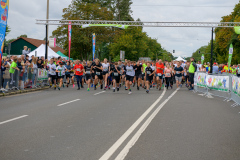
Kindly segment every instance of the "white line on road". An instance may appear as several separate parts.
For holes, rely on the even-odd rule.
[[[77,100],[73,100],[62,104],[60,104],[57,106],[61,106],[74,102],[81,100],[79,99],[75,99]]]
[[[0,125],[10,122],[16,120],[23,118],[28,116],[29,115],[24,115],[19,117],[18,117],[8,120],[1,122],[0,121]]]
[[[138,126],[144,119],[153,109],[159,102],[162,99],[166,92],[166,88],[164,88],[164,90],[159,98],[147,109],[129,129],[114,143],[109,149],[99,160],[108,160],[112,155],[119,147],[128,137]]]
[[[132,148],[139,138],[143,132],[144,132],[151,122],[155,117],[158,113],[169,100],[176,94],[179,89],[176,89],[161,105],[157,108],[145,122],[132,138],[123,149],[118,155],[115,160],[123,160],[127,155],[130,149],[131,148]]]
[[[93,95],[97,95],[105,92],[107,91],[103,91],[95,94]]]

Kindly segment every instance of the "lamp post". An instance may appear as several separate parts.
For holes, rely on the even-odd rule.
[[[45,53],[45,59],[49,58],[48,57],[48,24],[47,24],[46,25],[46,40]],[[46,19],[48,20],[49,19],[49,0],[47,0],[47,10]],[[49,22],[47,20],[47,23]]]

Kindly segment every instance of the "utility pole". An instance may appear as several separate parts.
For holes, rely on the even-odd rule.
[[[119,1],[121,0],[118,0],[117,7],[118,5],[118,18],[120,22],[120,14]]]
[[[213,65],[213,33],[214,29],[212,26],[212,31],[211,44],[211,53],[210,66],[210,73],[212,73]]]
[[[48,59],[48,25],[47,23],[46,26],[46,42],[45,46],[46,44],[45,48],[46,46],[45,51],[45,59]],[[49,15],[49,0],[47,0],[47,12],[46,16],[47,22],[48,24]]]

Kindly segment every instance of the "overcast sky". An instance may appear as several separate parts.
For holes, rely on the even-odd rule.
[[[235,4],[239,3],[239,0],[186,0],[182,1],[176,0],[133,0],[132,10],[134,19],[140,18],[142,21],[165,22],[219,22],[222,16],[229,15],[233,10]],[[36,19],[46,19],[46,4],[47,0],[24,0],[24,2],[19,0],[10,0],[10,6],[8,24],[11,28],[11,32],[7,37],[7,39],[15,38],[23,34],[27,34],[29,38],[44,39],[45,35],[45,27],[41,25],[36,25]],[[193,52],[203,45],[207,45],[211,38],[211,28],[144,28],[144,30],[150,37],[158,39],[162,46],[164,48],[171,52],[173,49],[177,51],[173,56],[179,56],[186,57],[191,56]],[[71,0],[50,0],[50,19],[61,19],[63,8],[66,8],[71,2]],[[49,33],[51,36],[52,31],[56,29],[56,26],[50,26]]]

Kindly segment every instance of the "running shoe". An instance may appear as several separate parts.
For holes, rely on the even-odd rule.
[[[82,88],[84,88],[83,84],[81,87]]]
[[[122,86],[121,82],[120,84],[120,88]]]
[[[89,87],[87,90],[88,91],[90,91]]]
[[[60,91],[60,87],[58,87],[59,92]]]
[[[137,85],[137,90],[139,90],[139,87]]]
[[[126,87],[125,85],[125,90],[128,90]]]
[[[80,90],[80,88],[79,86],[77,90]]]
[[[51,88],[53,86],[50,84],[49,88]]]
[[[56,90],[56,86],[55,85],[54,90]]]
[[[63,82],[63,84],[63,89],[65,86]]]
[[[135,87],[135,83],[134,82],[133,87]]]
[[[188,90],[191,91],[195,89],[191,88]]]
[[[152,85],[150,85],[150,88],[152,88]]]
[[[67,83],[67,89],[69,85]]]
[[[93,86],[93,84],[91,84],[91,89]]]
[[[110,91],[110,86],[108,88]]]
[[[113,92],[115,92],[115,89],[113,89]]]
[[[146,89],[146,86],[143,88]]]
[[[107,85],[104,89],[105,91],[107,89]]]
[[[117,91],[119,91],[119,88],[117,88]]]
[[[129,91],[128,95],[129,93],[129,95],[133,93],[130,91]]]
[[[181,89],[182,88],[182,84],[180,84]]]
[[[101,85],[101,89],[103,89],[103,85]]]
[[[149,93],[149,90],[146,90],[146,93]]]
[[[94,85],[94,90],[96,90],[96,85]]]
[[[75,86],[75,84],[73,84],[73,89]]]

